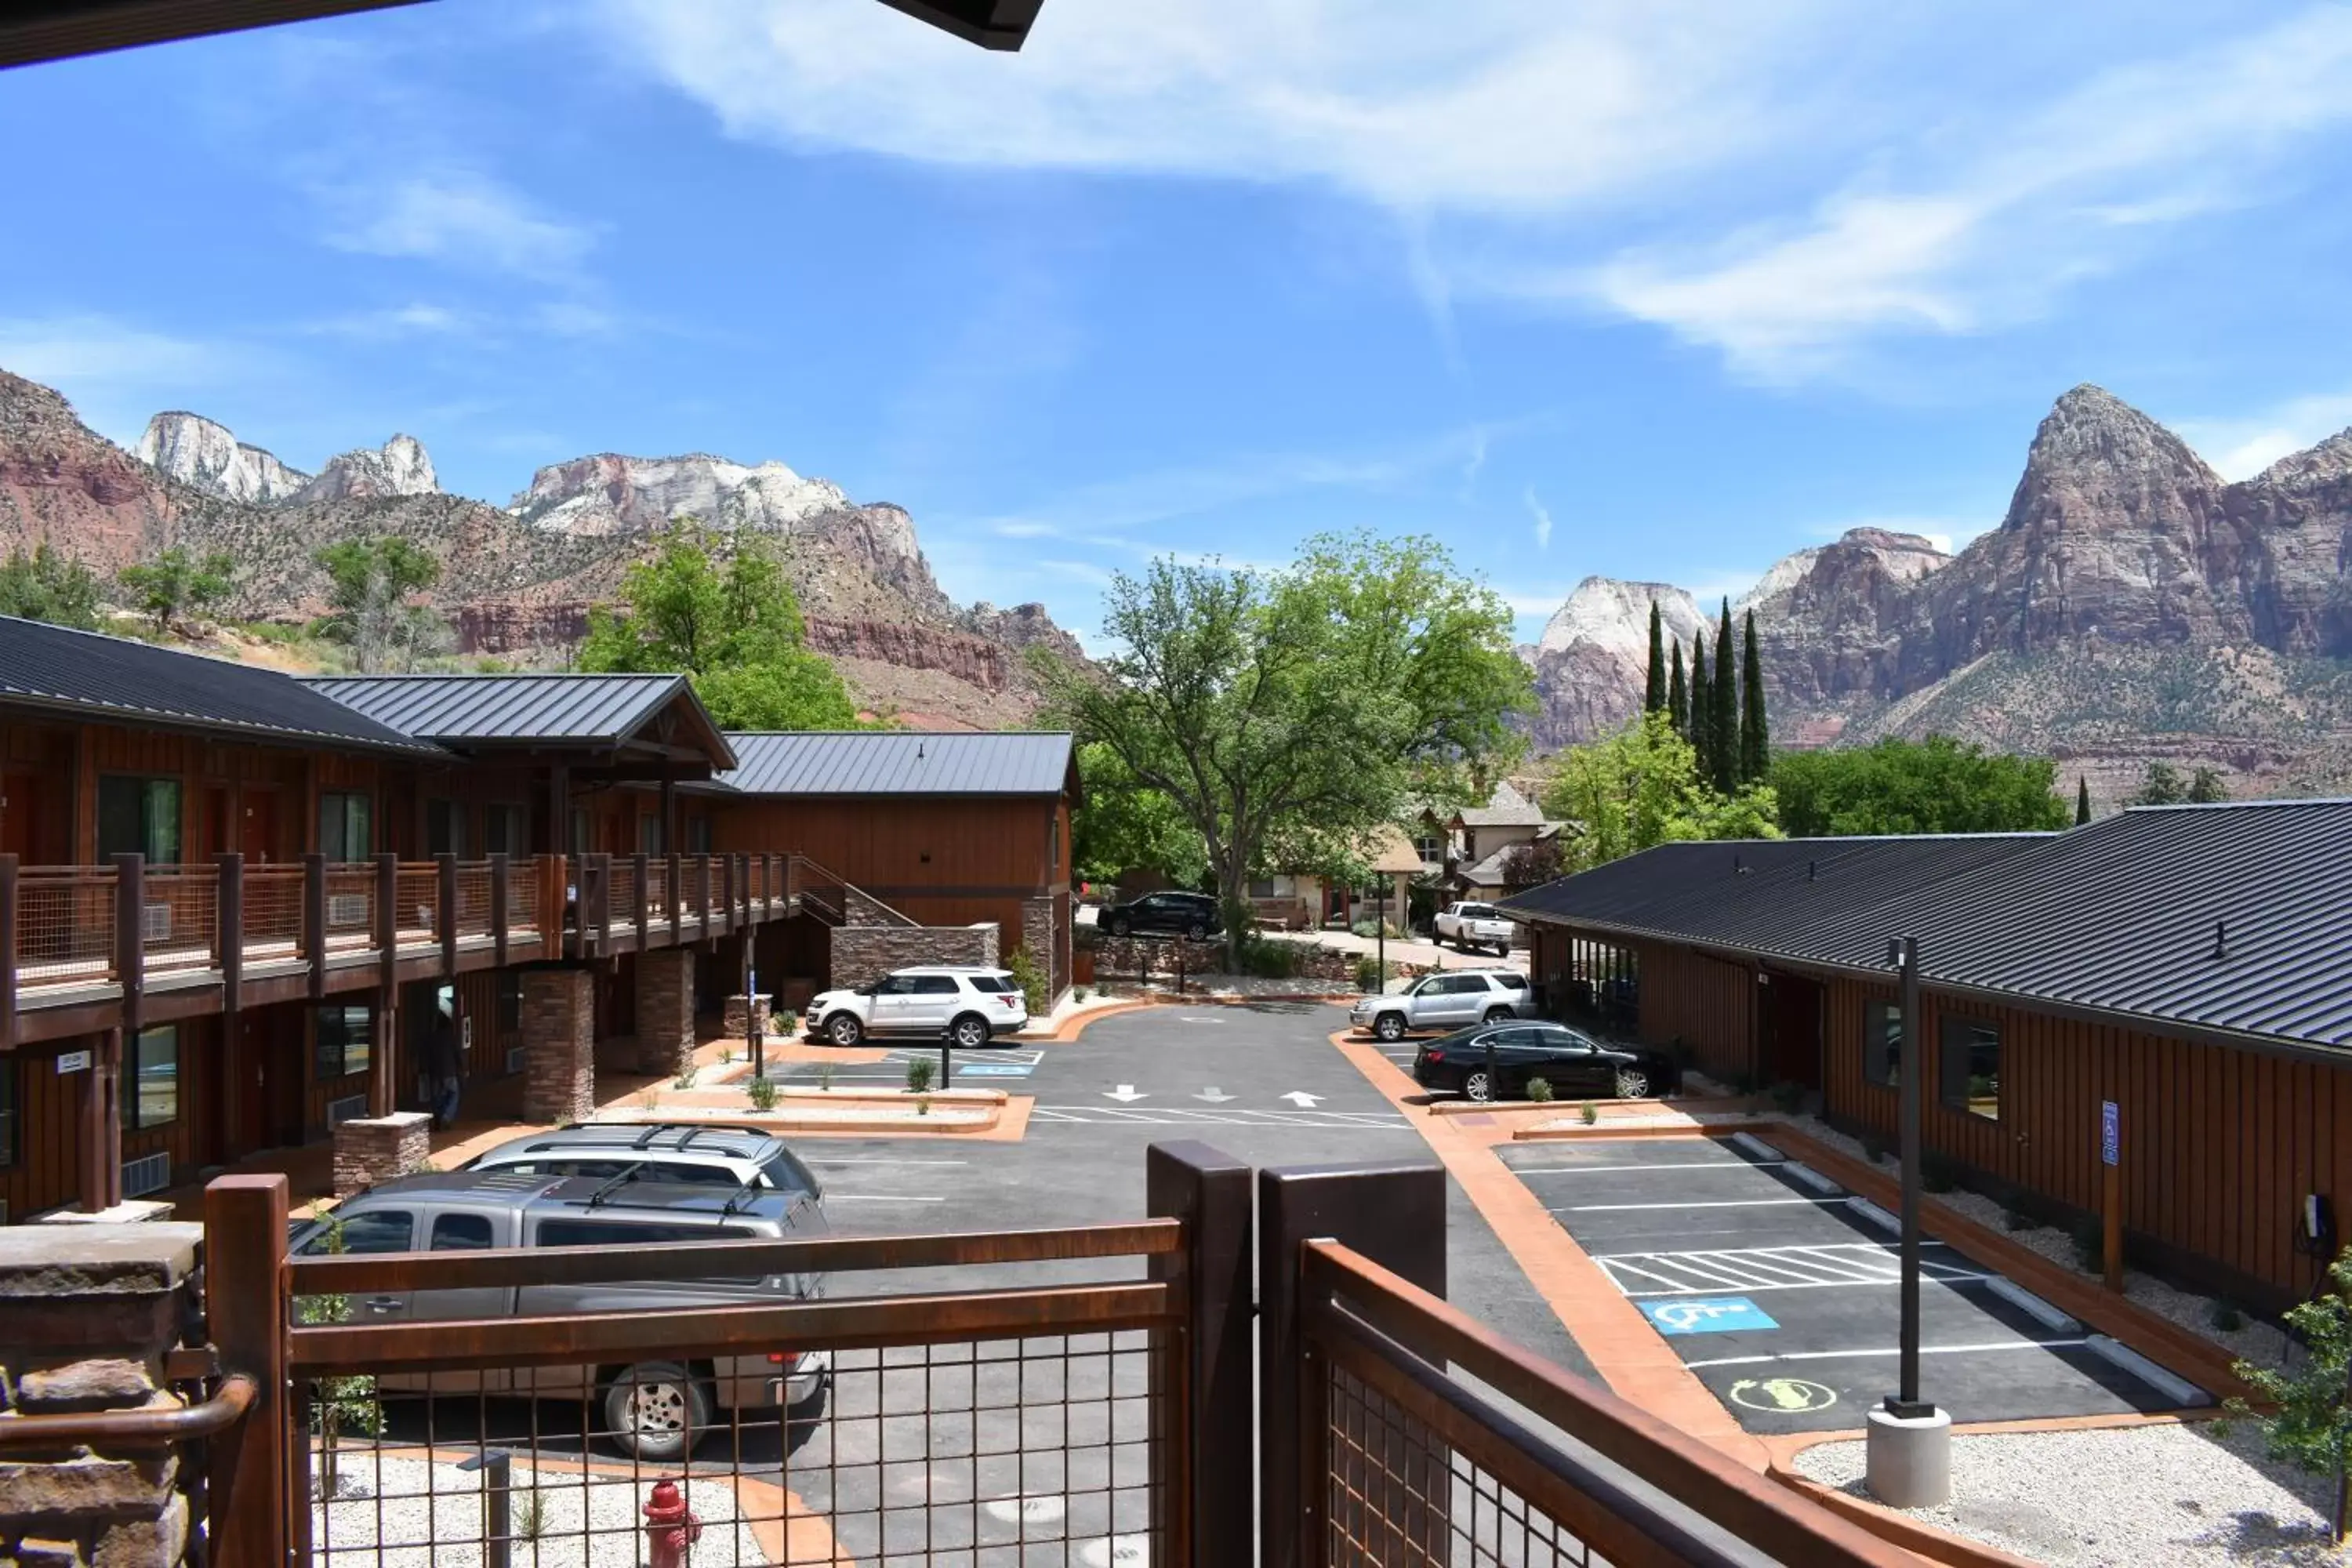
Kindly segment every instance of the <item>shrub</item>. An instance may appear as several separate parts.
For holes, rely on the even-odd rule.
[[[1297,972],[1298,951],[1295,944],[1252,935],[1244,940],[1241,950],[1243,973],[1265,978],[1285,979],[1292,977]]]
[[[2208,1320],[2212,1329],[2223,1332],[2236,1331],[2245,1326],[2245,1319],[2236,1305],[2226,1298],[2215,1298],[2209,1305]]]
[[[690,1089],[695,1086],[698,1074],[698,1066],[689,1062],[672,1079],[673,1087],[681,1089]]]
[[[2002,1203],[2005,1228],[2011,1232],[2022,1232],[2035,1227],[2037,1222],[2016,1197],[2012,1196]]]
[[[931,1102],[928,1095],[919,1095],[916,1100],[917,1112],[919,1116],[926,1116],[929,1114]]]
[[[1774,1103],[1782,1112],[1793,1115],[1800,1110],[1803,1102],[1805,1091],[1801,1085],[1792,1080],[1783,1080],[1774,1082],[1769,1092]]]
[[[1531,1101],[1549,1102],[1553,1099],[1553,1088],[1546,1078],[1538,1076],[1530,1079],[1526,1087],[1526,1098]]]
[[[818,1078],[820,1091],[829,1092],[833,1087],[835,1076],[835,1069],[831,1062],[820,1064]]]
[[[1947,1156],[1931,1152],[1924,1152],[1921,1161],[1922,1185],[1927,1192],[1939,1194],[1951,1192],[1958,1185],[1959,1169],[1956,1162]]]
[[[2311,1473],[2335,1479],[2340,1489],[2352,1441],[2352,1397],[2347,1397],[2347,1372],[2352,1354],[2352,1250],[2346,1251],[2329,1268],[2332,1289],[2285,1312],[2284,1323],[2304,1342],[2307,1353],[2292,1371],[2272,1370],[2241,1360],[2231,1368],[2266,1408],[2258,1414],[2246,1401],[2233,1397],[2224,1407],[2229,1418],[2252,1420],[2263,1432],[2270,1456]]]
[[[928,1057],[920,1057],[908,1061],[905,1082],[908,1091],[919,1096],[925,1094],[931,1087],[934,1077],[934,1062]]]
[[[1355,984],[1360,991],[1369,994],[1384,989],[1385,978],[1381,972],[1381,966],[1376,959],[1370,956],[1359,957],[1355,964]]]
[[[1874,1165],[1885,1160],[1888,1154],[1888,1147],[1884,1139],[1874,1133],[1865,1133],[1859,1139],[1865,1158]]]
[[[2087,1272],[2098,1272],[2104,1268],[2104,1226],[2098,1217],[2086,1215],[2075,1221],[2070,1228],[2070,1237],[2073,1243],[2078,1267]]]
[[[1082,986],[1074,987],[1073,994],[1075,1001],[1081,1003],[1085,1002],[1089,994],[1088,988]]]
[[[1024,993],[1028,1012],[1034,1016],[1042,1017],[1050,1011],[1052,999],[1049,994],[1049,980],[1024,946],[1015,948],[1005,965]]]
[[[764,1114],[774,1110],[779,1096],[778,1085],[772,1079],[761,1076],[751,1079],[746,1088],[748,1101],[755,1111]]]
[[[1582,1123],[1589,1126],[1597,1124],[1600,1118],[1597,1107],[1593,1102],[1586,1101],[1581,1105],[1580,1113]]]
[[[523,1540],[537,1540],[545,1531],[547,1524],[545,1500],[536,1487],[521,1492],[512,1502],[511,1521],[514,1533]]]

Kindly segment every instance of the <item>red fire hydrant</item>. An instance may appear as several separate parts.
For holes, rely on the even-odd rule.
[[[656,1482],[643,1510],[648,1543],[648,1568],[685,1568],[691,1545],[700,1538],[701,1521],[689,1511],[677,1484],[666,1478]]]

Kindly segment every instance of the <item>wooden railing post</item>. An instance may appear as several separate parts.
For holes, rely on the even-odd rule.
[[[128,1036],[137,1034],[143,1005],[144,961],[144,857],[139,854],[118,854],[112,858],[116,871],[115,978],[121,989],[122,1026]]]
[[[309,991],[313,1002],[323,999],[326,993],[327,920],[326,855],[313,852],[304,855],[304,881],[301,923],[301,953],[309,967]]]
[[[216,856],[216,925],[215,965],[222,976],[222,1008],[225,1016],[234,1017],[240,1009],[244,945],[243,886],[243,856],[237,852],[224,852]]]
[[[685,940],[681,925],[684,902],[684,889],[682,877],[683,860],[678,853],[672,851],[666,858],[665,901],[667,907],[668,938],[673,944],[682,943]]]
[[[730,854],[721,858],[719,867],[721,882],[720,903],[722,913],[720,927],[722,932],[737,930],[736,893],[738,886],[736,856]]]
[[[1302,1243],[1318,1237],[1338,1239],[1438,1297],[1445,1294],[1447,1177],[1437,1164],[1355,1164],[1265,1169],[1258,1179],[1260,1484],[1262,1501],[1261,1568],[1320,1568],[1327,1562],[1328,1473],[1328,1366],[1303,1329]],[[1402,1476],[1434,1462],[1441,1476],[1449,1468],[1444,1455],[1408,1458],[1400,1448],[1392,1474]]]
[[[442,972],[445,976],[454,976],[457,972],[458,943],[458,884],[457,858],[454,853],[445,852],[436,855],[437,876],[437,904],[436,918],[442,954]]]
[[[509,938],[510,921],[510,868],[509,854],[499,851],[489,856],[490,910],[491,931],[495,966],[504,968],[509,961]]]
[[[18,925],[18,858],[12,854],[0,854],[0,1049],[13,1048],[16,1042]]]
[[[395,854],[384,853],[375,856],[374,937],[377,950],[377,984],[373,1022],[373,1039],[368,1070],[368,1116],[378,1119],[391,1114],[398,1105],[399,1066],[398,1062],[397,986],[399,917],[398,903],[398,858]]]
[[[641,851],[633,855],[634,908],[631,913],[636,938],[636,950],[641,952],[646,950],[648,938],[649,910],[649,891],[648,883],[650,858],[646,853]]]
[[[207,1479],[211,1560],[215,1568],[284,1568],[289,1560],[289,1529],[299,1477],[296,1425],[290,1416],[285,1352],[289,1321],[282,1270],[289,1216],[288,1180],[282,1173],[220,1176],[205,1188],[204,1199],[206,1322],[223,1370],[251,1377],[258,1391],[244,1419],[211,1442]]]
[[[1182,1293],[1184,1328],[1165,1356],[1155,1358],[1155,1373],[1165,1384],[1155,1405],[1164,1422],[1151,1446],[1152,1493],[1164,1512],[1155,1524],[1176,1568],[1207,1568],[1251,1562],[1257,1521],[1251,1505],[1254,1435],[1254,1328],[1251,1167],[1202,1142],[1184,1141],[1152,1144],[1147,1151],[1147,1215],[1181,1220],[1186,1225],[1184,1251],[1150,1259],[1149,1278],[1176,1280]]]
[[[395,854],[385,853],[375,856],[374,937],[377,948],[380,984],[388,988],[396,984],[399,921],[398,897],[398,859]]]
[[[583,856],[580,882],[580,922],[583,952],[603,952],[610,935],[610,855],[602,852]]]
[[[565,956],[573,939],[566,924],[570,869],[564,854],[554,853],[542,858],[538,868],[542,882],[538,921],[541,938],[541,956],[548,958]]]
[[[711,890],[711,858],[708,853],[696,856],[697,904],[698,922],[698,936],[706,941],[710,937]]]

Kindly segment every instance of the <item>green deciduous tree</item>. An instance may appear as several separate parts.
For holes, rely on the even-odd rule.
[[[1112,747],[1097,741],[1080,744],[1076,753],[1082,796],[1072,816],[1072,865],[1075,875],[1085,881],[1115,881],[1131,870],[1155,870],[1177,887],[1196,884],[1208,868],[1202,837],[1167,793],[1138,783]]]
[[[181,616],[202,613],[225,600],[233,589],[234,561],[227,552],[212,552],[197,559],[184,546],[173,546],[160,552],[150,563],[126,567],[119,574],[119,582],[139,608],[152,618],[158,632],[166,631]]]
[[[2347,1375],[2352,1370],[2352,1249],[2346,1249],[2329,1268],[2329,1289],[2284,1313],[2284,1321],[2304,1342],[2306,1354],[2291,1371],[2274,1370],[2242,1359],[2231,1370],[2253,1393],[2255,1404],[2233,1397],[2225,1407],[2231,1420],[2250,1419],[2262,1430],[2271,1458],[2335,1481],[2334,1535],[2341,1542],[2347,1531],[2347,1458],[2352,1458],[2352,1391],[2347,1391]]]
[[[1508,720],[1531,703],[1527,671],[1511,648],[1511,614],[1496,595],[1459,576],[1437,541],[1354,535],[1311,539],[1295,565],[1274,574],[1156,561],[1139,576],[1118,574],[1107,593],[1102,630],[1115,649],[1091,671],[1045,657],[1040,667],[1056,712],[1086,740],[1108,746],[1137,784],[1163,793],[1199,836],[1228,916],[1229,957],[1238,963],[1251,870],[1274,860],[1307,866],[1332,862],[1379,827],[1402,819],[1413,796],[1450,805],[1468,797],[1471,768],[1514,744]]]
[[[1864,748],[1781,752],[1773,759],[1768,776],[1779,801],[1781,826],[1793,837],[2050,830],[2068,825],[2067,805],[2055,794],[2055,764],[2047,760],[1995,753],[1940,735],[1919,742],[1888,738]]]
[[[343,541],[318,551],[313,559],[329,575],[331,613],[318,625],[321,634],[349,647],[361,671],[408,668],[420,654],[430,652],[445,628],[430,609],[409,601],[438,582],[441,565],[434,556],[405,537],[385,536],[373,539]]]
[[[89,630],[98,629],[101,586],[95,574],[77,558],[61,555],[44,541],[28,554],[14,546],[5,563],[0,563],[0,615]]]
[[[632,564],[625,577],[619,607],[597,606],[578,664],[592,672],[677,672],[688,675],[698,697],[723,728],[746,731],[845,729],[856,725],[856,710],[845,684],[829,662],[805,647],[803,616],[782,563],[764,536],[741,533],[722,561],[711,534],[694,520],[682,520],[664,533],[651,560]]]
[[[2227,801],[2231,798],[2225,780],[2218,769],[2200,764],[2194,769],[2186,795],[2187,802],[2192,804],[2211,804]]]
[[[1664,715],[1643,715],[1615,735],[1563,752],[1542,802],[1546,814],[1574,825],[1564,833],[1564,858],[1570,868],[1581,870],[1672,840],[1780,837],[1770,787],[1747,786],[1727,796],[1715,790],[1700,773],[1694,748],[1673,731]]]
[[[1664,711],[1667,707],[1668,695],[1664,632],[1660,605],[1654,600],[1650,606],[1648,659],[1643,711],[1649,713]]]
[[[1671,726],[1676,733],[1688,739],[1690,705],[1681,647],[1677,638],[1672,649],[1667,710]]]
[[[1750,609],[1745,615],[1741,667],[1740,747],[1738,780],[1742,784],[1761,781],[1769,769],[1770,758],[1769,731],[1754,611]]]
[[[2075,819],[2076,826],[2087,825],[2092,819],[2092,807],[2086,777],[2078,774],[2078,787]]]
[[[1710,689],[1710,743],[1706,756],[1708,776],[1717,792],[1728,796],[1740,784],[1740,725],[1738,680],[1727,596],[1722,601],[1721,618],[1714,648],[1713,680]]]
[[[2134,805],[2167,805],[2183,804],[2188,798],[2188,787],[2178,769],[2167,762],[2154,761],[2146,765],[2142,787],[2126,799],[2126,804]]]

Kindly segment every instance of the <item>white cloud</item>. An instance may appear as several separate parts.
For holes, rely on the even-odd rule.
[[[246,346],[230,342],[201,342],[137,327],[105,315],[74,315],[35,319],[0,319],[0,368],[65,393],[85,422],[121,444],[132,444],[150,416],[159,408],[182,405],[197,391],[217,395],[226,382],[253,367],[258,357]]]
[[[2296,397],[2251,416],[2223,418],[2181,419],[2174,426],[2226,479],[2237,480],[2253,477],[2280,459],[2307,448],[2352,426],[2352,391]]]
[[[1526,490],[1524,500],[1534,523],[1533,531],[1538,551],[1549,549],[1554,527],[1553,519],[1530,485]]]
[[[366,254],[415,258],[545,279],[572,277],[594,240],[591,229],[542,214],[528,198],[478,172],[455,166],[383,181],[349,180],[320,192],[336,216],[326,237],[336,247]]]

